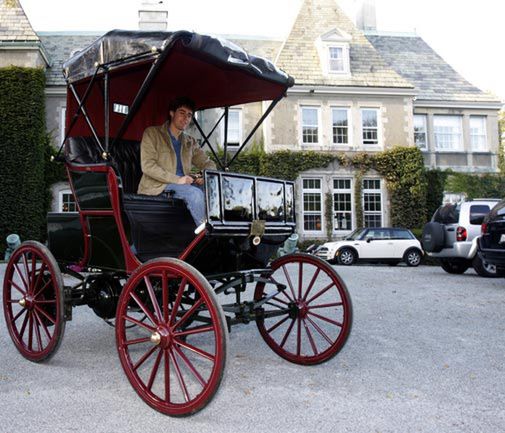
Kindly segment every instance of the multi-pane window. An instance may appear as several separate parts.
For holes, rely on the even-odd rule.
[[[362,129],[362,137],[364,145],[379,145],[378,132],[378,109],[361,109]]]
[[[351,179],[333,179],[333,227],[335,231],[348,231],[352,230],[352,198]]]
[[[344,72],[345,67],[344,66],[344,51],[342,47],[329,47],[329,72]]]
[[[365,227],[378,227],[382,226],[382,206],[381,183],[380,179],[363,179],[363,221]]]
[[[59,196],[59,212],[77,212],[77,209],[74,197],[71,191],[67,190],[63,190],[65,191],[60,191]]]
[[[303,211],[304,231],[322,231],[322,202],[321,179],[308,178],[302,180],[303,186]]]
[[[302,143],[317,144],[319,141],[318,137],[319,131],[319,107],[301,107],[302,115]]]
[[[486,124],[486,116],[470,116],[470,129],[471,145],[471,149],[475,151],[487,151],[488,149],[487,143]]]
[[[233,146],[239,146],[241,142],[242,136],[242,109],[229,109],[228,116],[228,124],[227,137],[228,145]]]
[[[344,108],[332,108],[332,127],[333,143],[338,144],[349,145],[349,122],[348,109]]]
[[[434,115],[434,126],[435,146],[437,150],[447,150],[451,151],[458,150],[462,150],[462,120],[461,116]]]
[[[427,150],[427,126],[426,115],[414,115],[414,140],[417,147],[423,150]]]

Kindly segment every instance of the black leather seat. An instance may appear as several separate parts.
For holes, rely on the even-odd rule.
[[[93,137],[72,137],[67,140],[64,154],[68,163],[88,165],[110,163],[121,179],[123,209],[129,220],[131,241],[135,246],[139,259],[144,260],[163,255],[168,256],[177,256],[188,244],[194,237],[194,222],[182,200],[172,198],[164,193],[158,196],[140,195],[136,193],[142,174],[140,158],[140,143],[136,141],[120,140],[110,147],[110,161],[105,161],[102,157],[102,151]]]

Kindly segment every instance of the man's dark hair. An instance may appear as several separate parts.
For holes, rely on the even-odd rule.
[[[173,111],[175,112],[178,108],[182,107],[186,107],[191,109],[194,114],[195,110],[195,102],[191,99],[187,97],[177,97],[170,103],[169,107],[169,111]]]

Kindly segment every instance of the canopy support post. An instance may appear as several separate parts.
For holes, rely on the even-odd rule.
[[[104,136],[105,146],[105,160],[109,154],[109,119],[110,115],[109,102],[110,97],[109,88],[110,83],[109,78],[109,69],[105,67],[104,76],[104,132],[105,138]]]
[[[225,170],[228,170],[231,165],[254,134],[258,128],[273,109],[281,99],[281,96],[273,101],[252,130],[247,137],[235,154],[229,162],[227,165],[225,159]],[[225,156],[226,154],[226,146],[225,148]]]
[[[206,136],[198,122],[195,117],[193,120],[194,123],[204,140],[204,143],[200,146],[202,147],[206,144],[207,144],[217,162],[222,170],[224,170],[224,167],[218,156],[210,144],[208,140],[222,119],[224,115],[224,113],[217,122],[208,136]]]
[[[227,153],[228,129],[228,125],[229,107],[225,107],[224,110],[225,123],[224,126],[224,151],[223,162],[224,170],[228,172],[229,168],[227,161]]]

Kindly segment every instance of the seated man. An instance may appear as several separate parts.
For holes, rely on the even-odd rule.
[[[194,138],[183,132],[191,122],[195,106],[194,102],[190,98],[179,97],[171,105],[169,111],[169,118],[163,125],[150,127],[145,130],[141,143],[141,166],[143,174],[138,189],[138,194],[158,195],[165,191],[172,192],[174,197],[181,199],[185,202],[192,216],[197,227],[203,223],[205,218],[205,200],[202,188],[203,178],[195,179],[189,175],[193,165],[200,170],[215,168],[214,164],[199,146]]]

